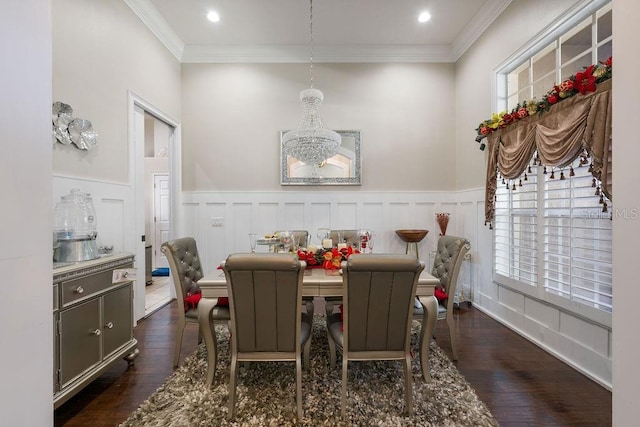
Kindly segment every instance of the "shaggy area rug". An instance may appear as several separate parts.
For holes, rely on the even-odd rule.
[[[303,369],[302,381],[304,418],[297,420],[295,405],[295,365],[291,362],[257,362],[239,368],[236,401],[236,417],[232,420],[227,419],[229,367],[228,329],[223,326],[216,326],[219,357],[213,386],[204,386],[206,374],[206,350],[203,344],[168,378],[166,382],[133,412],[121,426],[383,426],[498,426],[497,422],[444,352],[432,341],[430,349],[430,369],[432,381],[427,383],[421,377],[419,359],[412,361],[414,413],[411,417],[403,415],[404,405],[403,371],[401,362],[392,361],[364,362],[350,362],[348,370],[347,417],[340,419],[341,360],[339,353],[336,369],[329,369],[328,348],[324,318],[316,316],[313,330],[310,369]],[[412,343],[413,354],[418,354],[417,344],[419,323],[415,322]]]

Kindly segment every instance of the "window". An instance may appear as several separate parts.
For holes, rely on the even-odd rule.
[[[500,283],[579,314],[596,322],[609,323],[612,309],[612,207],[598,202],[598,188],[593,186],[594,182],[586,164],[581,166],[578,159],[574,164],[561,169],[532,165],[522,179],[506,181],[499,177],[496,197],[494,227],[494,279]],[[517,57],[509,61],[498,74],[498,90],[497,111],[510,110],[520,103],[535,98],[541,99],[554,85],[587,66],[607,59],[612,55],[611,4],[606,1],[593,1],[590,9],[585,7],[563,25],[556,34],[546,35]]]

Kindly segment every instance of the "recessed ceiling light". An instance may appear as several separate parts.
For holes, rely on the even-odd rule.
[[[421,24],[422,23],[429,21],[431,19],[431,15],[430,13],[425,11],[425,12],[420,13],[418,20]]]
[[[207,15],[207,19],[212,22],[219,22],[220,18],[220,17],[217,12],[213,11],[210,11]]]

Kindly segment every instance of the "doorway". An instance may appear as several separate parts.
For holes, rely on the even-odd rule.
[[[173,138],[174,128],[145,110],[144,115],[144,142],[145,210],[145,263],[146,267],[145,298],[145,318],[171,301],[168,262],[161,250],[161,244],[169,239],[169,234],[171,229],[170,196],[169,146]]]
[[[134,295],[134,323],[175,298],[175,292],[169,276],[153,276],[152,271],[164,267],[160,249],[161,243],[178,235],[180,219],[181,159],[181,125],[173,118],[129,90],[129,137],[131,153],[130,160],[130,170],[132,179],[134,206],[134,225],[135,247],[130,250],[135,253],[137,266]],[[153,219],[156,214],[155,199],[159,199],[158,203],[163,221],[161,232],[156,233]],[[157,196],[153,188],[157,176],[164,176],[158,180],[164,188]],[[157,293],[163,297],[150,297],[151,293],[159,289],[148,287],[147,282],[163,289]],[[160,258],[155,257],[160,253]]]

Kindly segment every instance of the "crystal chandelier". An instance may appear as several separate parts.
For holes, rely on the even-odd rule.
[[[313,88],[313,0],[310,0],[310,45],[311,49],[310,62],[310,72],[311,88],[299,92],[303,110],[302,118],[298,128],[284,134],[283,139],[283,148],[288,155],[310,165],[316,166],[335,155],[342,139],[338,133],[327,128],[323,123],[320,113],[320,105],[323,100],[323,95],[321,91]]]

